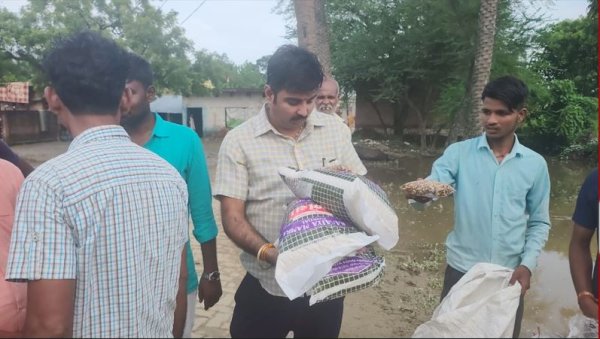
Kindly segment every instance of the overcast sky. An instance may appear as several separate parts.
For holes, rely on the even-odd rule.
[[[295,43],[295,41],[285,39],[286,32],[285,28],[286,20],[283,15],[273,13],[273,9],[277,6],[278,0],[150,0],[154,5],[167,12],[173,10],[178,13],[179,23],[183,22],[182,26],[186,32],[186,36],[195,43],[195,49],[205,49],[211,52],[224,53],[235,63],[240,64],[246,61],[254,62],[262,56],[272,54],[278,46],[287,43]],[[530,11],[534,12],[541,11],[552,21],[576,18],[586,13],[587,5],[587,0],[525,0],[526,4],[531,2]],[[0,0],[0,5],[15,11],[24,4],[26,0]]]

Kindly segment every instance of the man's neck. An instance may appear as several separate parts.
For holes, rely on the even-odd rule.
[[[511,151],[514,145],[516,139],[513,131],[509,136],[501,139],[492,139],[487,137],[488,146],[489,145],[493,152],[497,157],[500,156],[503,158],[505,156]]]
[[[72,116],[69,122],[68,130],[74,138],[75,137],[87,130],[91,128],[109,125],[119,125],[120,115],[116,114],[114,115],[88,115]]]
[[[156,124],[156,118],[152,112],[149,112],[144,115],[144,117],[137,125],[129,127],[124,127],[130,136],[131,140],[138,145],[142,146],[147,143],[150,139],[153,131]]]

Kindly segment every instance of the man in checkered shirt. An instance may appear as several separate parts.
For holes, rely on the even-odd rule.
[[[276,242],[285,213],[285,206],[294,199],[293,194],[279,176],[277,169],[284,166],[302,169],[312,169],[335,165],[342,166],[358,174],[364,175],[366,170],[357,155],[351,142],[350,130],[339,118],[314,110],[316,97],[323,78],[322,68],[315,55],[301,48],[289,44],[279,48],[269,60],[267,68],[266,103],[257,115],[230,131],[224,139],[219,152],[214,196],[221,201],[222,222],[225,232],[235,244],[243,250],[240,256],[242,264],[248,272],[235,294],[236,304],[230,328],[231,337],[284,337],[292,330],[295,337],[337,337],[340,331],[343,309],[343,298],[323,302],[309,307],[309,297],[305,296],[289,301],[275,280],[274,271],[278,253],[276,248],[264,245]],[[256,257],[261,248],[266,250],[260,263]]]
[[[39,166],[23,183],[18,199],[5,279],[13,281],[27,280],[27,311],[23,337],[169,337],[182,335],[186,308],[186,284],[187,276],[184,246],[188,239],[187,189],[184,181],[175,169],[157,155],[134,144],[119,123],[122,110],[128,108],[132,96],[125,89],[128,61],[126,52],[115,43],[102,37],[98,33],[82,32],[60,42],[44,60],[44,69],[51,85],[44,91],[49,108],[75,137],[67,152]]]

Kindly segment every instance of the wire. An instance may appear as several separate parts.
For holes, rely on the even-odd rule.
[[[208,0],[205,0],[201,2],[199,6],[195,9],[181,22],[180,23],[181,26],[184,22],[185,23],[197,10]]]
[[[160,5],[158,9],[160,10],[169,0],[164,0],[164,2]]]

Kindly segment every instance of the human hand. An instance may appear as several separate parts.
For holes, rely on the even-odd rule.
[[[204,302],[204,309],[207,310],[216,304],[219,300],[222,295],[222,288],[220,280],[214,280],[210,281],[202,276],[199,283],[198,288],[198,297],[200,303]]]
[[[583,314],[588,317],[594,319],[598,319],[598,305],[597,300],[590,296],[585,295],[578,298],[578,300],[579,306]]]
[[[277,248],[273,247],[274,248],[269,248],[265,250],[264,255],[264,260],[274,266],[276,265],[277,260],[278,256],[278,252]]]
[[[405,192],[405,198],[407,199],[411,199],[423,204],[430,202],[432,199],[431,197],[421,196],[408,193]],[[418,178],[415,180],[423,180],[423,178]]]
[[[342,165],[336,164],[332,165],[326,166],[327,169],[344,172],[351,172],[351,170],[346,167]]]
[[[531,271],[527,267],[523,265],[519,265],[514,271],[510,279],[509,283],[512,287],[517,280],[521,286],[521,295],[524,295],[530,287]]]

